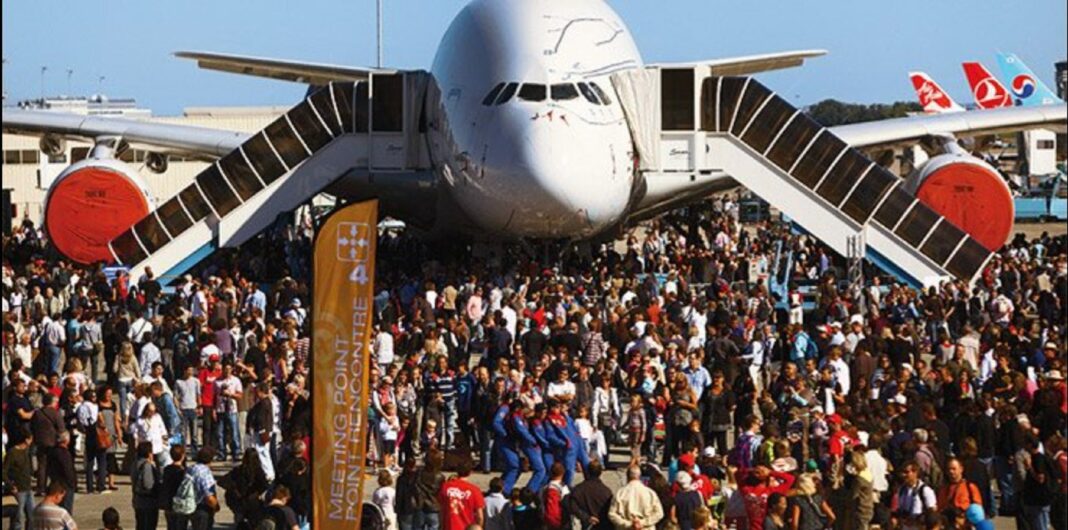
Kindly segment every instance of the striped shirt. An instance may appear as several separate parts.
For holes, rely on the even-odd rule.
[[[34,509],[32,519],[31,530],[77,530],[77,525],[68,512],[63,508],[57,505],[45,502],[43,502]]]
[[[427,386],[427,390],[432,393],[440,393],[442,397],[447,403],[451,403],[455,402],[457,393],[455,375],[451,370],[441,373],[434,372],[430,374]]]

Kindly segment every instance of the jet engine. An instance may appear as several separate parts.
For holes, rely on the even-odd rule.
[[[113,158],[88,158],[73,164],[60,173],[48,190],[45,200],[44,225],[50,240],[63,255],[76,263],[89,264],[101,261],[110,263],[114,260],[107,243],[149,213],[152,206],[149,189],[136,170]]]
[[[1014,202],[1009,186],[998,171],[985,162],[969,154],[953,142],[947,152],[933,157],[920,167],[909,179],[908,186],[922,202],[941,214],[949,221],[965,231],[989,249],[997,250],[1005,243],[1012,229],[1014,220]]]

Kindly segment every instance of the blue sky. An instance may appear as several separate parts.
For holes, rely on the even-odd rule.
[[[962,103],[971,99],[959,65],[963,60],[981,60],[996,69],[993,54],[998,50],[1015,51],[1052,87],[1053,63],[1068,57],[1068,3],[1063,0],[1032,0],[1021,10],[1012,2],[945,0],[895,0],[891,2],[832,0],[810,0],[743,2],[716,0],[611,0],[633,33],[646,61],[681,61],[793,49],[826,48],[831,53],[799,70],[763,75],[770,87],[803,105],[829,97],[855,102],[886,102],[914,98],[905,73],[912,69],[926,70]],[[169,2],[120,0],[11,0],[2,2],[3,86],[13,100],[38,96],[41,89],[40,67],[46,64],[45,89],[50,95],[67,92],[66,69],[74,69],[70,91],[80,95],[98,91],[98,76],[105,76],[104,93],[135,98],[159,114],[176,114],[185,106],[290,104],[303,94],[303,87],[293,84],[197,70],[192,63],[169,56],[179,49],[205,50],[358,65],[373,65],[375,59],[374,0],[301,1],[255,0]],[[465,2],[458,0],[385,0],[385,61],[388,66],[428,68],[447,24]]]

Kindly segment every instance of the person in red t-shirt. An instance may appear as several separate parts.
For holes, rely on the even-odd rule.
[[[692,477],[692,488],[700,493],[706,503],[714,495],[714,486],[710,478],[696,471],[696,460],[692,453],[683,453],[678,460],[678,470],[687,472]],[[672,496],[676,495],[680,488],[678,482],[672,484]]]
[[[483,525],[485,518],[484,510],[485,502],[481,490],[466,480],[473,468],[473,461],[469,457],[460,459],[456,476],[444,482],[439,490],[438,499],[441,510],[441,530],[465,530],[471,524]]]
[[[773,493],[787,494],[795,481],[795,477],[791,474],[773,471],[762,464],[745,471],[740,471],[739,484],[739,489],[744,499],[750,530],[762,530],[767,512],[767,499]]]
[[[215,440],[215,405],[214,384],[215,380],[221,377],[222,370],[219,356],[213,354],[209,359],[209,365],[201,368],[198,374],[198,378],[201,385],[200,403],[203,411],[203,440]]]
[[[827,423],[830,430],[828,437],[828,452],[838,460],[842,459],[846,450],[853,445],[853,439],[849,432],[842,428],[842,417],[836,413],[828,416]]]

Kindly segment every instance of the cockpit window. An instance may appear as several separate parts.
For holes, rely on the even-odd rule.
[[[586,100],[591,103],[597,105],[601,105],[601,103],[594,92],[587,83],[583,82],[577,83],[578,89]]]
[[[546,86],[542,84],[533,84],[527,83],[521,87],[518,93],[518,97],[523,100],[537,102],[544,101],[547,96]]]
[[[607,95],[601,88],[598,84],[590,82],[590,86],[598,96],[601,101],[603,105],[611,105],[612,101]]]
[[[497,97],[505,86],[505,83],[502,82],[497,84],[485,97],[482,101],[482,105],[487,106],[493,104]]]
[[[578,98],[578,92],[573,84],[569,83],[553,84],[550,91],[552,101],[564,101]]]
[[[511,99],[515,94],[518,87],[518,83],[513,82],[507,84],[501,92],[496,100],[495,104],[500,105],[505,103]]]

